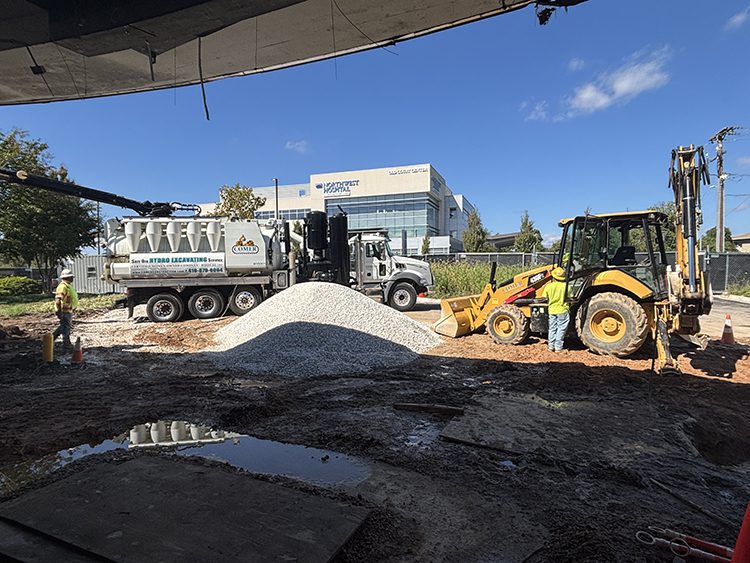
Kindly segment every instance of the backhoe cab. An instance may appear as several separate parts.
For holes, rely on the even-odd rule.
[[[636,353],[651,333],[656,346],[659,371],[680,371],[669,350],[669,333],[679,334],[694,343],[705,345],[705,337],[696,336],[700,329],[698,316],[710,312],[711,293],[699,265],[695,243],[700,222],[700,180],[706,181],[707,171],[702,149],[691,146],[674,150],[669,184],[674,191],[676,207],[676,265],[671,267],[667,262],[663,231],[669,220],[664,213],[653,211],[581,216],[559,222],[563,230],[560,250],[555,263],[524,272],[498,285],[494,280],[494,264],[490,281],[479,295],[442,300],[441,304],[442,318],[433,326],[437,332],[446,336],[457,337],[485,328],[493,339],[499,344],[522,344],[532,332],[547,333],[547,305],[541,297],[543,287],[551,281],[550,271],[558,264],[566,271],[566,300],[570,303],[575,329],[584,345],[595,352],[621,357]]]

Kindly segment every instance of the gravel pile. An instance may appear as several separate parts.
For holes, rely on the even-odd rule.
[[[220,344],[209,352],[210,359],[219,366],[237,368],[259,374],[273,374],[296,377],[369,371],[378,368],[402,365],[416,359],[419,353],[427,351],[440,343],[441,339],[427,327],[399,312],[380,304],[352,289],[331,283],[306,282],[298,284],[273,296],[248,313],[217,331],[214,340]]]

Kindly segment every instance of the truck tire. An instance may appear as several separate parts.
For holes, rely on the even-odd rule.
[[[509,304],[505,304],[494,308],[487,317],[486,324],[487,330],[495,342],[499,344],[518,345],[524,343],[528,338],[530,331],[530,327],[529,320],[518,307]]]
[[[171,293],[161,293],[152,296],[147,303],[147,315],[152,322],[174,322],[180,319],[184,312],[184,305],[179,296]]]
[[[625,295],[612,292],[605,292],[593,296],[580,307],[576,315],[576,327],[580,338],[585,346],[596,353],[620,357],[624,357],[634,353],[642,347],[648,335],[648,319],[643,307],[633,299]]]
[[[215,318],[221,315],[225,307],[225,301],[221,294],[217,291],[212,289],[202,289],[195,292],[190,298],[188,302],[188,310],[196,319],[206,319]]]
[[[229,307],[232,312],[239,316],[243,315],[257,306],[262,300],[262,294],[255,286],[237,286],[230,296]]]
[[[417,300],[417,293],[415,288],[409,282],[400,282],[395,285],[391,291],[389,298],[389,305],[396,310],[403,312],[412,310],[416,304]]]

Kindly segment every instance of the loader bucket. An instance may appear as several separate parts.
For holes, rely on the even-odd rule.
[[[473,302],[479,296],[468,296],[441,300],[441,317],[433,326],[433,330],[438,333],[450,337],[459,337],[473,332],[473,323],[474,319],[473,310]]]

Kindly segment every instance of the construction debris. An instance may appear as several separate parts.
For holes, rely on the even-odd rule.
[[[344,286],[328,283],[310,282],[296,285],[270,298],[248,313],[216,332],[215,341],[220,344],[210,350],[209,358],[219,366],[237,368],[256,374],[273,374],[294,377],[363,372],[378,368],[397,366],[413,361],[422,353],[440,344],[442,340],[425,326],[399,312],[379,304],[360,293]]]

